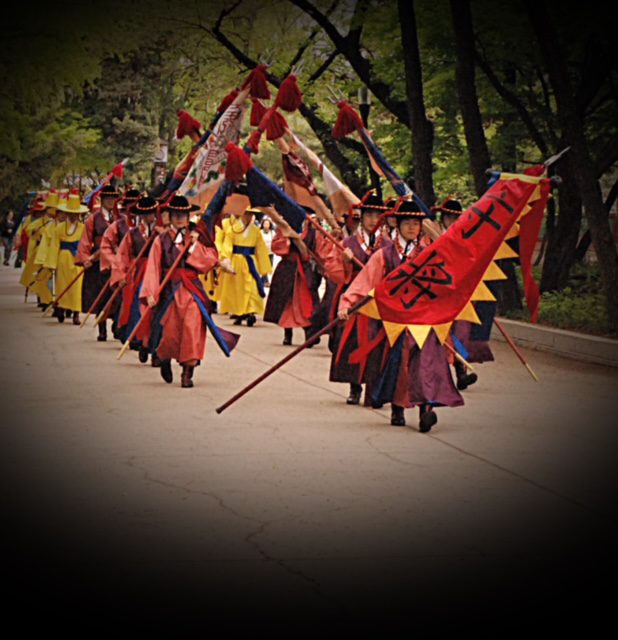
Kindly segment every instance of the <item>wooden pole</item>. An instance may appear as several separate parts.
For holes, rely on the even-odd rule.
[[[99,293],[91,305],[86,314],[80,325],[80,329],[85,325],[88,319],[93,312],[96,307],[103,298],[107,292],[111,285],[111,270],[110,275]]]
[[[519,359],[526,368],[530,374],[533,379],[538,382],[539,379],[530,366],[514,343],[512,339],[504,329],[498,320],[494,318],[493,322],[502,334],[509,345]]]
[[[219,414],[251,390],[290,360],[316,341],[320,336],[328,332],[340,322],[339,317],[335,319],[322,328],[321,330],[314,334],[304,343],[292,351],[286,356],[224,403],[216,408],[216,413]],[[348,310],[349,315],[354,313],[371,300],[372,296],[366,296]]]

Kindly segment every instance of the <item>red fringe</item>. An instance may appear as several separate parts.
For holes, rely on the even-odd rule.
[[[252,98],[252,106],[250,118],[250,125],[257,127],[260,123],[263,117],[267,111],[267,108],[256,98]]]
[[[239,93],[238,89],[233,89],[222,101],[217,110],[218,113],[223,113],[232,103],[238,95]]]
[[[224,150],[227,152],[227,160],[225,172],[225,179],[234,182],[240,182],[248,171],[253,168],[253,164],[246,152],[233,143],[228,143]]]
[[[364,125],[360,116],[346,101],[341,101],[336,104],[339,108],[339,112],[332,134],[335,139],[340,139],[346,136],[346,135],[364,127]]]
[[[261,137],[262,133],[259,129],[252,132],[247,142],[246,145],[255,155],[259,154],[259,144]]]
[[[296,111],[302,103],[303,97],[297,82],[297,78],[294,74],[290,74],[287,78],[285,78],[280,87],[276,100],[276,105],[286,111],[291,112]]]
[[[270,99],[271,94],[267,84],[266,73],[267,66],[263,64],[260,64],[252,70],[248,78],[242,86],[243,89],[249,84],[251,98]]]
[[[177,114],[179,118],[176,134],[176,138],[180,140],[185,136],[190,134],[194,131],[199,133],[202,125],[199,121],[194,118],[187,112],[183,110],[179,110]]]
[[[273,111],[268,120],[266,127],[267,140],[274,140],[283,136],[288,126],[284,117],[276,111]]]

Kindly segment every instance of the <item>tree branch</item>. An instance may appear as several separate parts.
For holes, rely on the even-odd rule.
[[[400,122],[410,129],[410,121],[406,103],[402,101],[394,99],[392,95],[392,86],[374,77],[372,64],[361,55],[359,44],[356,40],[357,34],[360,39],[360,32],[356,29],[352,30],[346,37],[342,36],[333,23],[311,3],[306,0],[288,0],[293,4],[307,14],[322,28],[338,50],[348,61],[359,78],[390,113],[391,112]],[[366,11],[365,2],[360,2],[362,12]]]

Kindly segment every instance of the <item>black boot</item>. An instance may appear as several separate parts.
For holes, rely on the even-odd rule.
[[[138,352],[138,358],[140,363],[145,363],[147,362],[149,353],[147,347],[140,346]]]
[[[457,383],[457,389],[461,391],[465,389],[476,382],[478,378],[476,373],[472,373],[468,374],[465,367],[462,362],[457,361],[454,366],[455,368]]]
[[[350,405],[357,405],[359,404],[362,391],[362,387],[360,384],[352,383],[350,385],[350,392],[348,397],[346,403]]]
[[[283,345],[290,345],[292,344],[292,340],[293,334],[292,328],[285,328],[284,330],[284,334]]]
[[[164,381],[169,384],[173,382],[173,375],[171,365],[171,360],[167,359],[168,360],[161,360],[160,370],[160,374]]]
[[[247,322],[247,326],[252,327],[256,322],[256,315],[253,313],[246,315]]]
[[[190,365],[182,365],[181,386],[183,388],[190,388],[194,386],[192,378],[194,367]]]
[[[107,322],[103,321],[98,326],[99,335],[97,337],[97,341],[98,341],[102,342],[107,340],[107,330],[106,323]]]
[[[72,323],[75,325],[79,325],[81,324],[80,320],[79,313],[78,311],[74,311],[72,315]]]
[[[398,405],[392,404],[391,407],[391,422],[390,420],[392,426],[404,426],[406,425],[404,413],[404,407]]]
[[[233,315],[230,317],[235,320],[234,321],[233,324],[237,326],[240,326],[242,323],[243,316]]]
[[[429,432],[433,426],[437,423],[437,416],[435,412],[429,404],[420,404],[419,407],[419,431],[423,433]]]
[[[151,366],[155,368],[157,368],[161,366],[161,361],[159,357],[158,357],[155,352],[151,357]]]
[[[53,312],[52,313],[52,317],[55,317],[58,321],[59,323],[63,323],[65,319],[65,310],[58,307],[55,307]]]

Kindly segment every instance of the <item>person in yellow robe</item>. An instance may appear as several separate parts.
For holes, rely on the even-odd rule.
[[[44,266],[55,270],[56,286],[57,294],[63,293],[82,269],[74,260],[78,245],[85,225],[80,221],[80,216],[88,211],[88,207],[81,204],[79,193],[69,193],[68,200],[59,202],[54,230],[54,235],[49,244],[49,248],[45,257]],[[65,317],[72,317],[73,324],[80,325],[79,313],[81,309],[82,295],[82,280],[80,277],[62,296],[54,313],[59,322],[64,322]]]
[[[24,223],[23,228],[18,241],[18,246],[26,242],[26,257],[21,275],[20,282],[26,289],[26,296],[29,291],[35,291],[38,297],[39,295],[38,307],[46,308],[51,300],[51,293],[47,287],[47,281],[44,283],[47,290],[47,295],[37,280],[37,275],[41,266],[35,263],[38,248],[42,238],[43,227],[50,221],[46,214],[46,201],[44,197],[38,196],[34,201],[29,214],[29,219]],[[39,298],[42,291],[45,301]]]
[[[231,215],[228,222],[222,229],[222,241],[218,248],[221,268],[217,290],[217,299],[220,313],[229,313],[234,320],[234,325],[240,325],[244,319],[249,327],[256,323],[256,314],[263,315],[265,295],[263,277],[271,272],[272,268],[267,247],[261,232],[254,221],[255,210],[248,208],[240,215]]]

